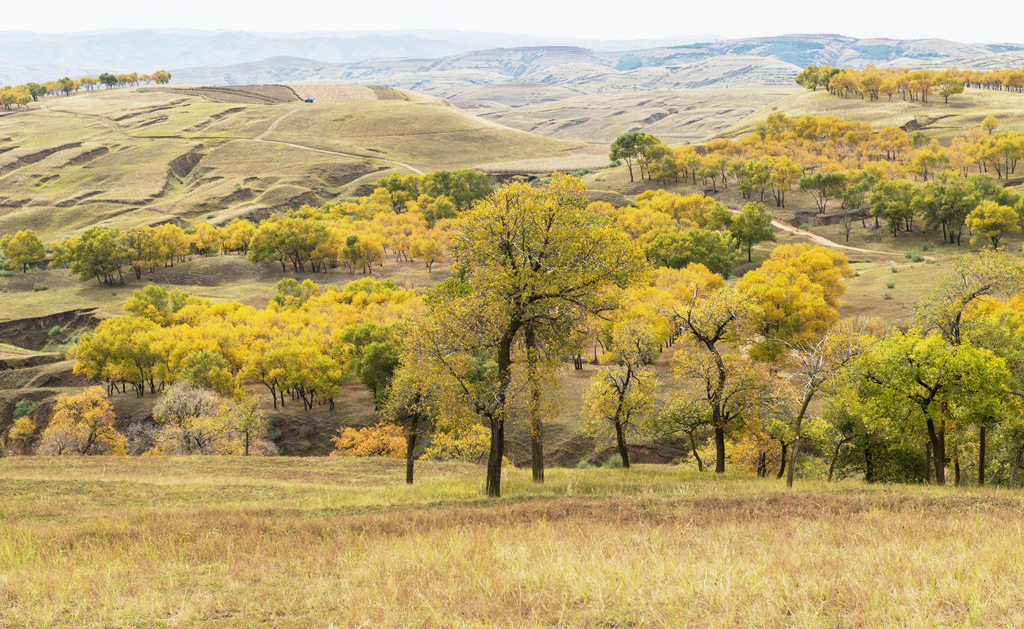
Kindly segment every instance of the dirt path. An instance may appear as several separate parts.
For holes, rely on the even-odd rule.
[[[778,219],[772,219],[771,224],[774,228],[805,238],[816,244],[826,247],[861,253],[874,255],[893,256],[895,252],[861,248],[847,245],[836,242],[818,234],[795,227]],[[728,208],[731,213],[736,214],[741,214],[740,210],[732,208]]]
[[[778,220],[773,219],[771,225],[777,229],[797,235],[808,239],[817,244],[827,247],[862,253],[878,255],[893,256],[893,252],[862,248],[852,246],[838,243],[815,233],[797,228]]]
[[[299,111],[299,109],[293,109],[286,112],[273,121],[267,128],[265,131],[255,138],[255,140],[260,141],[264,140],[275,131],[281,121]]]

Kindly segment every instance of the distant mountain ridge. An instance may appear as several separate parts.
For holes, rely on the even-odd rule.
[[[907,40],[858,38],[833,34],[804,34],[699,42],[680,37],[667,40],[557,40],[526,36],[432,30],[377,33],[298,33],[286,34],[158,29],[44,35],[20,32],[0,32],[0,85],[102,72],[171,70],[176,83],[223,85],[318,82],[372,83],[415,90],[458,101],[465,92],[487,85],[530,84],[560,87],[576,93],[593,93],[711,87],[791,85],[793,77],[807,64],[860,67],[868,65],[927,67],[1002,67],[1024,63],[1024,44],[971,44],[938,39]]]
[[[811,63],[858,67],[877,65],[931,66],[937,65],[984,66],[1024,55],[1024,46],[1015,44],[968,44],[935,39],[925,40],[863,39],[839,35],[787,35],[625,50],[600,50],[577,46],[541,46],[481,49],[439,57],[422,58],[395,56],[344,63],[332,63],[292,57],[274,57],[259,61],[217,67],[203,66],[174,70],[175,82],[217,84],[281,82],[338,82],[375,83],[419,91],[457,100],[462,93],[477,86],[516,83],[555,85],[585,93],[713,87],[790,85],[801,68]]]
[[[372,32],[261,33],[224,30],[209,31],[182,29],[118,29],[77,33],[49,34],[18,31],[0,31],[0,65],[0,83],[13,83],[17,66],[53,67],[57,74],[145,71],[187,67],[232,65],[280,56],[299,57],[331,63],[353,62],[382,57],[441,57],[487,48],[569,44],[604,50],[620,50],[706,41],[715,37],[706,35],[652,40],[584,40],[439,30]]]

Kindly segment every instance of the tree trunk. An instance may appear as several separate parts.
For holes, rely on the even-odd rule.
[[[496,412],[490,416],[491,440],[487,465],[486,486],[486,495],[490,497],[500,497],[501,473],[501,468],[504,456],[504,422],[507,390],[511,381],[511,349],[515,336],[522,324],[521,320],[513,319],[509,323],[498,345],[497,360],[498,382],[498,389],[496,393]]]
[[[813,389],[804,394],[801,407],[794,423],[794,434],[793,447],[790,464],[787,475],[787,487],[792,487],[795,475],[795,469],[799,452],[801,440],[802,421],[813,395]],[[785,455],[785,450],[782,454]]]
[[[780,440],[781,452],[781,457],[780,466],[779,470],[777,474],[777,479],[781,479],[785,472],[786,468],[788,444],[785,443]]]
[[[704,472],[704,467],[703,462],[699,455],[695,439],[694,433],[690,431],[689,437],[691,449],[694,457],[697,463],[699,472]]]
[[[835,467],[841,450],[842,444],[836,446],[830,462],[827,480],[829,482],[833,481]]]
[[[1011,471],[1010,481],[1009,486],[1011,489],[1015,487],[1018,472],[1021,466],[1022,460],[1024,457],[1024,448],[1020,448],[1017,452]]]
[[[616,419],[615,424],[617,447],[624,468],[628,469],[630,466],[628,451],[624,435],[624,430],[621,422]]]
[[[714,436],[716,452],[716,462],[715,473],[725,473],[725,452],[724,429],[719,426],[715,426],[714,431]]]
[[[416,433],[409,433],[406,438],[406,444],[407,448],[406,457],[406,484],[413,484],[414,478],[414,450],[416,445],[417,437]]]
[[[492,497],[500,497],[501,472],[501,468],[503,456],[504,434],[504,421],[501,419],[491,419],[491,440],[486,475],[486,495]]]
[[[407,430],[406,439],[406,484],[413,484],[414,478],[414,474],[415,448],[417,444],[418,432],[419,415],[414,413],[410,419],[410,425]]]
[[[927,421],[928,432],[932,448],[932,452],[935,475],[935,480],[937,485],[944,485],[945,455],[944,431],[936,429],[933,421],[930,417]]]
[[[979,429],[979,448],[978,471],[978,486],[984,486],[985,482],[985,468],[986,446],[986,427],[982,425]]]
[[[926,442],[925,455],[925,459],[924,480],[925,484],[931,484],[932,456],[932,445],[931,441]]]
[[[531,432],[531,456],[532,478],[535,483],[544,483],[544,469],[542,439],[542,429],[540,413],[541,403],[541,391],[537,373],[537,365],[538,359],[535,333],[532,325],[527,325],[524,329],[524,337],[527,353],[527,362],[530,391],[530,404],[529,408]]]

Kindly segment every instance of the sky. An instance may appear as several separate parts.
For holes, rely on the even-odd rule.
[[[861,0],[842,2],[823,0],[732,0],[725,2],[710,0],[579,1],[541,0],[386,0],[382,2],[342,0],[175,0],[171,1],[127,0],[48,0],[31,2],[9,1],[0,12],[0,30],[25,30],[54,33],[117,28],[155,28],[164,27],[274,32],[445,29],[588,39],[642,39],[714,34],[722,38],[765,36],[793,33],[836,33],[859,37],[936,38],[983,43],[1024,41],[1020,26],[1024,15],[1021,0],[986,0],[982,2],[943,0]]]

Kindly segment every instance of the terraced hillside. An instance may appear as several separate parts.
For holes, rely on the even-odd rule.
[[[28,227],[52,238],[97,224],[123,226],[180,219],[202,218],[218,222],[249,213],[259,214],[309,203],[320,203],[344,195],[387,170],[410,172],[450,167],[470,167],[483,161],[559,156],[581,145],[535,136],[474,117],[438,99],[389,88],[352,86],[302,87],[297,91],[282,84],[239,88],[167,88],[103,90],[64,97],[50,97],[28,109],[0,116],[0,233]]]
[[[637,91],[609,94],[581,95],[514,107],[486,101],[471,101],[467,103],[481,116],[508,126],[554,138],[608,144],[621,133],[636,130],[652,133],[661,139],[672,144],[695,143],[712,137],[763,107],[797,92],[801,88],[779,87]],[[466,102],[457,98],[456,103],[462,105]]]

